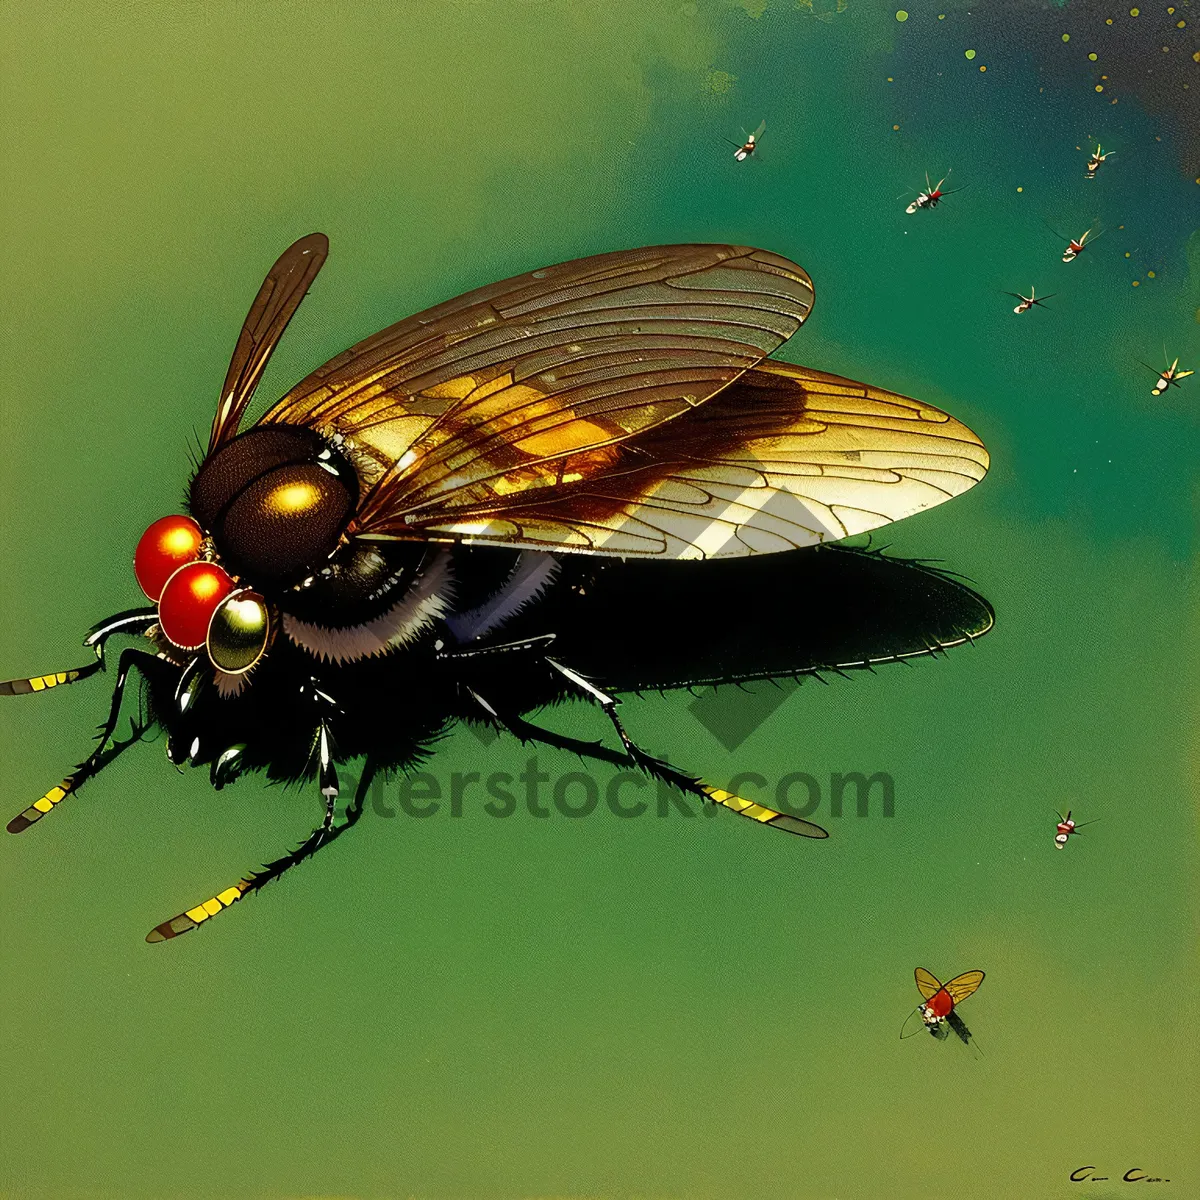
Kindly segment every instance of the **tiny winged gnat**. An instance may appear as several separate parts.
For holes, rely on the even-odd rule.
[[[926,190],[918,192],[916,199],[907,206],[906,210],[907,214],[915,214],[918,210],[935,208],[944,197],[962,189],[962,187],[947,190],[943,190],[943,186],[949,175],[949,171],[947,176],[942,178],[937,185],[931,185],[928,173],[926,173]]]
[[[1050,294],[1049,296],[1037,297],[1035,288],[1031,287],[1031,294],[1027,297],[1020,293],[1004,292],[1008,296],[1018,299],[1019,303],[1013,310],[1015,314],[1019,315],[1029,311],[1032,307],[1044,304],[1045,300],[1051,298],[1056,294]]]
[[[1101,146],[1098,142],[1096,149],[1090,156],[1085,173],[1085,177],[1089,179],[1095,178],[1100,167],[1107,159],[1115,154],[1115,151],[1103,152]]]
[[[745,136],[744,142],[738,143],[725,139],[729,144],[735,147],[734,157],[736,161],[741,162],[752,156],[757,150],[760,138],[765,130],[765,118],[758,126],[755,131]]]
[[[1047,227],[1061,241],[1066,241],[1067,245],[1062,254],[1062,262],[1067,263],[1073,262],[1084,250],[1089,245],[1101,236],[1102,231],[1097,231],[1093,237],[1094,226],[1090,227],[1078,238],[1065,238],[1047,223]]]
[[[976,970],[962,973],[943,985],[929,970],[918,967],[915,971],[915,982],[924,1001],[907,1017],[901,1032],[902,1040],[924,1028],[938,1040],[944,1039],[952,1029],[962,1042],[969,1045],[972,1035],[957,1013],[956,1008],[977,990],[986,975],[983,971]],[[919,1015],[920,1021],[913,1021]]]
[[[1179,360],[1177,356],[1163,371],[1153,367],[1148,364],[1141,363],[1158,376],[1151,393],[1156,396],[1163,396],[1171,386],[1178,387],[1180,380],[1194,374],[1195,370],[1180,370],[1178,367]]]
[[[1058,820],[1055,837],[1055,848],[1060,849],[1064,848],[1070,836],[1077,834],[1083,825],[1094,823],[1094,821],[1079,823],[1073,820],[1071,810],[1064,815],[1056,813]]]

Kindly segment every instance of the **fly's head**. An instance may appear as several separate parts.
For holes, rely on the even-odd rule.
[[[254,428],[227,443],[207,458],[190,484],[189,505],[192,516],[168,516],[153,523],[141,537],[135,555],[135,574],[145,594],[158,605],[160,629],[171,645],[187,655],[204,652],[214,668],[228,676],[242,676],[259,662],[269,647],[277,623],[275,600],[310,577],[335,553],[358,504],[358,478],[347,458],[308,428]]]

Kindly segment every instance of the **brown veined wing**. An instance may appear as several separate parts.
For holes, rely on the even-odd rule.
[[[924,1000],[929,1000],[941,989],[942,985],[932,973],[925,969],[918,967],[915,971],[915,979],[917,987]]]
[[[693,413],[604,449],[604,462],[586,468],[567,458],[552,489],[503,492],[504,478],[490,485],[502,494],[476,506],[450,502],[376,524],[373,530],[401,537],[420,529],[427,536],[541,549],[683,559],[733,557],[787,550],[865,532],[942,503],[974,486],[985,474],[990,460],[981,442],[965,425],[930,405],[846,379],[788,364],[771,362],[751,370]]]
[[[210,435],[209,454],[236,435],[240,421],[275,347],[327,257],[329,241],[323,233],[314,233],[296,241],[282,254],[269,271],[244,321],[221,392]]]
[[[618,458],[621,442],[694,411],[783,343],[809,314],[813,300],[812,282],[801,268],[777,255],[747,247],[685,244],[604,254],[532,272],[473,291],[375,334],[328,362],[295,387],[262,418],[261,424],[300,424],[349,440],[366,487],[349,535],[417,537],[456,514],[510,507],[539,492],[603,475]]]
[[[956,1005],[960,1003],[974,993],[983,981],[985,975],[984,971],[974,970],[959,975],[944,985],[945,989],[950,995]]]

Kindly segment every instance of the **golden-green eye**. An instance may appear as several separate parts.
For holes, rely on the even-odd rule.
[[[268,605],[261,595],[249,589],[241,589],[231,593],[217,606],[209,624],[206,646],[209,659],[216,668],[229,674],[241,674],[251,669],[265,653],[270,639],[271,625]]]

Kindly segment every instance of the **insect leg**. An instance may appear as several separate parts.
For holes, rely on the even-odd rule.
[[[146,942],[155,943],[173,938],[192,929],[245,896],[260,889],[338,838],[359,820],[367,794],[377,772],[375,760],[368,756],[357,788],[341,824],[334,824],[334,808],[337,797],[337,778],[332,763],[326,756],[328,752],[328,738],[323,729],[318,735],[318,752],[321,756],[319,770],[322,791],[326,799],[326,815],[321,824],[294,851],[272,862],[265,864],[261,870],[237,881],[234,885],[152,929],[146,938]]]
[[[724,807],[764,824],[806,837],[823,838],[828,837],[827,831],[815,824],[798,817],[776,811],[706,783],[643,751],[632,741],[616,713],[617,700],[574,671],[550,659],[546,659],[547,664],[566,678],[582,692],[598,703],[612,722],[625,750],[624,761],[629,761],[650,776],[684,793]],[[509,726],[514,733],[550,742],[544,731],[519,718],[515,720],[501,716],[479,696],[475,697],[494,718]],[[598,748],[582,742],[570,747],[580,753],[611,761],[616,757],[609,751],[597,753]]]
[[[574,753],[580,756],[623,766],[632,760],[649,774],[688,794],[697,795],[701,800],[726,803],[716,798],[718,794],[748,808],[751,803],[715,789],[709,789],[698,780],[689,777],[639,750],[629,739],[618,722],[618,731],[626,748],[623,754],[599,743],[582,740],[548,730],[514,714],[502,714],[483,697],[471,689],[470,695],[495,723],[524,742],[537,742]],[[601,696],[615,705],[616,701],[588,684],[589,692],[595,698]]]
[[[126,683],[133,666],[140,666],[144,674],[150,669],[160,669],[161,660],[146,651],[131,648],[122,652],[118,664],[117,675],[108,717],[101,730],[96,748],[90,756],[59,784],[52,788],[32,805],[10,821],[6,829],[11,833],[20,833],[39,820],[67,795],[77,790],[115,757],[119,749],[107,754],[106,749],[118,722]],[[136,737],[121,745],[121,750],[140,738],[148,726],[139,722],[135,727]]]
[[[39,676],[20,678],[0,682],[0,696],[20,695],[43,691],[60,685],[73,683],[88,677],[104,669],[103,651],[106,640],[117,633],[142,633],[157,621],[156,609],[139,609],[118,614],[93,627],[83,644],[94,649],[97,661],[84,666]]]
[[[605,746],[599,741],[591,742],[557,733],[534,724],[515,714],[507,713],[503,715],[483,697],[468,687],[469,694],[495,725],[520,739],[524,743],[540,743],[575,754],[583,758],[592,758],[621,766],[627,765],[628,759],[626,755]]]
[[[550,633],[507,643],[487,645],[476,647],[472,646],[454,650],[438,650],[437,655],[438,660],[454,660],[507,653],[545,650],[556,638],[556,634]]]
[[[601,703],[622,742],[629,760],[651,777],[662,781],[683,792],[728,808],[738,814],[801,836],[824,839],[829,834],[824,828],[801,818],[782,813],[710,785],[680,771],[669,763],[643,752],[629,737],[617,713],[615,699],[610,698],[608,703]]]
[[[20,678],[0,682],[0,695],[6,696],[28,694],[45,690],[59,685],[73,683],[90,676],[103,669],[103,663],[98,658],[97,661],[81,667],[39,676]]]

